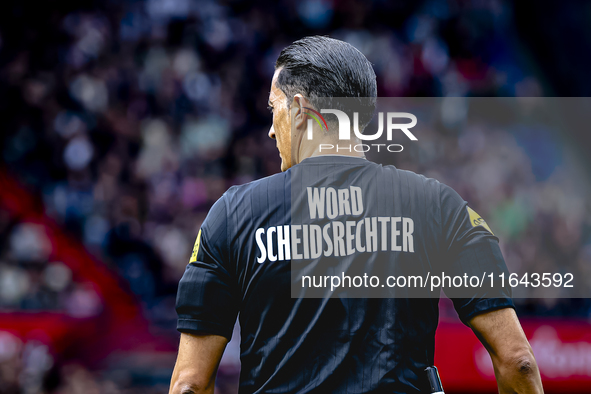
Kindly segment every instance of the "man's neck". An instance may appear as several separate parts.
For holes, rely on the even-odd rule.
[[[299,154],[299,163],[306,158],[327,155],[336,155],[356,157],[361,158],[365,158],[364,152],[360,152],[354,149],[360,143],[354,139],[347,141],[335,141],[331,139],[327,141],[305,141],[302,145]]]

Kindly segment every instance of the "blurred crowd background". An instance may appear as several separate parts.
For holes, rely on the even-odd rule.
[[[541,7],[539,2],[493,0],[403,1],[326,0],[276,1],[140,0],[54,2],[12,1],[3,3],[0,18],[0,170],[18,181],[43,205],[44,213],[119,279],[141,308],[150,330],[169,341],[174,352],[177,339],[174,305],[177,284],[188,261],[195,237],[208,209],[227,188],[278,172],[280,163],[274,141],[266,137],[272,120],[266,103],[275,60],[283,47],[306,35],[327,34],[355,45],[375,66],[380,97],[445,96],[589,96],[591,80],[588,76],[591,8],[587,2],[558,2]],[[489,223],[501,240],[508,264],[523,272],[531,265],[567,263],[591,279],[591,232],[588,161],[583,155],[589,136],[537,131],[467,129],[454,132],[424,134],[417,149],[388,158],[393,165],[435,177],[455,188]],[[91,282],[78,280],[73,268],[53,258],[51,243],[41,225],[27,221],[0,205],[0,310],[3,314],[51,312],[82,319],[100,316],[109,306]],[[0,335],[0,393],[125,393],[166,391],[167,380],[142,380],[112,371],[107,362],[91,369],[82,357],[66,359],[45,346],[10,338]],[[591,303],[587,300],[519,300],[519,315],[591,318]],[[234,393],[239,353],[233,341],[222,366],[218,392]]]

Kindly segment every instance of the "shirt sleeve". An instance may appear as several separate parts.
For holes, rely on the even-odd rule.
[[[228,261],[229,251],[226,202],[223,195],[213,206],[209,212],[197,236],[194,248],[189,262],[179,283],[176,301],[176,309],[178,316],[177,331],[191,333],[205,333],[218,335],[231,338],[238,311],[238,305],[236,291],[237,287],[235,277]]]
[[[514,308],[511,289],[508,283],[508,271],[500,249],[498,239],[493,233],[488,225],[453,189],[446,185],[440,184],[443,243],[441,252],[443,257],[442,271],[449,277],[462,276],[462,286],[448,286],[444,284],[445,293],[453,302],[456,310],[462,322],[466,325],[472,317],[485,312],[508,307]],[[469,279],[474,276],[478,277],[478,286],[472,286]],[[503,272],[505,276],[504,285],[500,280],[500,276]],[[477,284],[474,278],[472,283]]]

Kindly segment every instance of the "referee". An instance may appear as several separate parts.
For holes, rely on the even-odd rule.
[[[212,207],[198,234],[192,256],[179,285],[176,309],[181,340],[170,388],[170,394],[214,393],[216,371],[238,316],[241,329],[241,358],[240,393],[431,393],[424,370],[434,363],[434,339],[438,321],[438,297],[400,297],[348,297],[346,293],[323,297],[292,297],[294,265],[315,269],[341,267],[344,272],[370,272],[382,264],[401,274],[407,266],[420,274],[443,272],[455,275],[499,274],[507,271],[497,240],[486,224],[454,190],[430,178],[367,161],[362,153],[338,149],[338,133],[331,119],[323,133],[314,128],[314,140],[306,139],[312,110],[319,110],[320,97],[370,98],[371,105],[359,116],[360,130],[373,116],[377,92],[375,74],[369,61],[353,46],[332,38],[315,36],[298,40],[280,52],[268,97],[274,120],[268,136],[276,140],[281,160],[281,173],[228,190]],[[509,287],[498,287],[485,293],[481,290],[461,294],[447,291],[461,320],[473,330],[491,356],[500,393],[543,393],[537,363],[514,311]],[[306,216],[310,220],[298,223],[295,217]],[[319,142],[331,147],[335,149],[319,149]]]

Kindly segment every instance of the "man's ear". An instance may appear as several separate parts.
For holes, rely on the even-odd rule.
[[[310,107],[310,103],[304,96],[300,94],[296,94],[293,99],[291,109],[294,122],[295,129],[299,129],[302,130],[306,129],[308,116],[306,113],[306,107]]]

